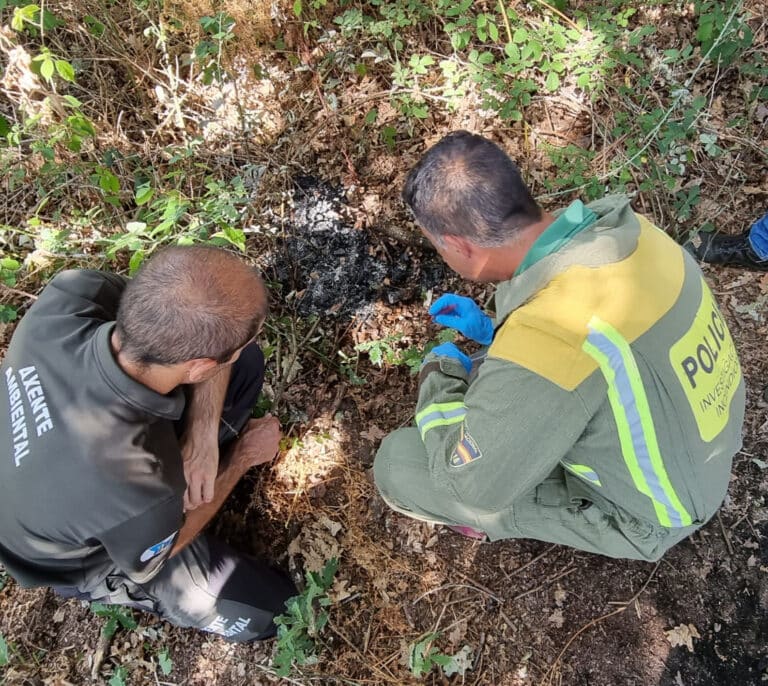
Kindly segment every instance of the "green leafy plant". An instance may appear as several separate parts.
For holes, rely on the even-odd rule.
[[[341,361],[340,366],[340,371],[353,386],[360,386],[365,385],[366,380],[358,374],[359,353],[355,355],[348,355],[342,350],[338,350],[337,354]]]
[[[157,661],[163,675],[168,676],[172,672],[173,668],[173,662],[170,656],[169,650],[167,648],[163,648],[157,652]]]
[[[472,662],[472,649],[466,645],[452,656],[441,652],[433,643],[440,637],[440,632],[431,632],[422,635],[408,646],[408,668],[416,678],[427,675],[435,666],[439,667],[446,676],[457,674],[464,675],[467,670],[471,668]]]
[[[25,31],[34,36],[39,35],[40,31],[50,31],[60,26],[64,23],[53,14],[46,9],[41,10],[40,5],[34,4],[27,4],[15,6],[11,22],[11,28],[15,31],[21,32]]]
[[[687,189],[683,189],[677,192],[675,198],[675,205],[677,220],[682,223],[690,219],[696,206],[699,204],[701,199],[700,195],[701,187],[697,184]]]
[[[0,282],[9,287],[14,287],[16,284],[16,276],[21,267],[21,265],[19,261],[10,257],[2,257],[0,260]]]
[[[130,252],[130,269],[133,273],[148,255],[161,245],[170,242],[185,245],[202,242],[220,246],[232,246],[245,252],[245,233],[234,225],[240,223],[249,205],[250,195],[239,176],[227,181],[208,176],[202,184],[204,191],[197,197],[185,195],[179,188],[171,187],[159,192],[152,185],[147,175],[139,172],[134,183],[134,202],[140,209],[135,220],[126,223],[124,232],[107,236],[101,241],[109,258],[114,258],[119,251],[126,250]],[[110,176],[100,180],[114,199],[115,182]],[[162,181],[175,185],[178,175],[175,170],[165,174]]]
[[[397,365],[402,363],[402,351],[397,347],[397,343],[403,340],[403,335],[391,335],[384,338],[357,344],[354,349],[358,352],[363,352],[367,353],[372,364],[380,368],[386,365]]]
[[[8,665],[10,661],[10,647],[4,636],[0,632],[0,667],[4,667]]]
[[[193,58],[202,68],[202,80],[204,84],[209,85],[215,81],[223,82],[227,76],[222,68],[222,57],[225,44],[234,39],[233,29],[235,24],[234,18],[223,12],[219,12],[213,16],[206,16],[200,19],[199,23],[205,35],[203,39],[196,44],[193,53]]]
[[[277,675],[284,677],[290,673],[293,667],[315,664],[317,660],[317,649],[316,640],[327,623],[329,616],[327,609],[332,602],[327,592],[331,588],[338,566],[338,560],[334,558],[326,563],[321,572],[306,572],[306,587],[302,593],[286,601],[286,613],[276,617],[274,621],[278,628],[276,647],[273,662]]]
[[[102,627],[102,636],[106,639],[111,639],[120,627],[129,630],[133,630],[137,628],[138,624],[134,617],[131,609],[123,606],[115,605],[105,605],[101,603],[92,603],[90,607],[91,611],[98,616],[107,618],[106,624]]]
[[[19,261],[10,257],[0,258],[0,283],[13,288],[16,284],[16,276],[21,267],[21,265]],[[0,304],[0,323],[8,323],[16,320],[18,316],[17,309],[10,305]],[[4,580],[5,572],[0,573],[0,590],[4,585]]]
[[[53,54],[49,49],[44,47],[41,53],[32,58],[32,63],[36,72],[49,83],[52,83],[55,75],[68,82],[75,83],[75,72],[71,63]]]
[[[391,335],[384,338],[357,344],[354,349],[358,353],[363,352],[367,353],[372,364],[380,368],[384,366],[399,366],[403,365],[409,368],[412,375],[418,373],[423,359],[433,348],[442,343],[455,341],[457,332],[453,329],[442,329],[434,341],[430,341],[422,348],[410,345],[404,346],[400,345],[406,340],[402,334]]]
[[[0,304],[0,323],[9,323],[15,321],[18,317],[18,309],[10,305]]]
[[[111,686],[127,686],[127,681],[128,671],[123,665],[116,667],[107,683]]]
[[[720,61],[726,64],[731,64],[741,54],[752,45],[754,38],[753,32],[742,16],[742,3],[738,0],[697,0],[694,4],[698,20],[698,26],[696,32],[696,39],[700,44],[701,52],[714,62]]]

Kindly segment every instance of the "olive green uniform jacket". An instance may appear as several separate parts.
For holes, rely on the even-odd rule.
[[[457,359],[428,355],[424,363],[414,428],[398,430],[384,440],[375,460],[375,480],[384,499],[396,509],[419,519],[473,527],[485,532],[491,540],[524,537],[559,543],[610,556],[652,560],[707,521],[722,503],[729,481],[732,458],[740,448],[746,394],[732,337],[696,262],[663,232],[632,211],[626,198],[614,195],[586,206],[576,200],[537,240],[511,280],[497,285],[495,334],[484,361],[471,378]]]

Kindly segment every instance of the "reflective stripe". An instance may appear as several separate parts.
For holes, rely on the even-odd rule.
[[[598,486],[602,486],[599,478],[596,472],[591,468],[585,465],[575,464],[569,464],[562,462],[563,467],[577,475],[584,478],[593,484]]]
[[[666,527],[683,527],[692,524],[692,518],[681,503],[668,477],[660,452],[647,397],[636,361],[629,345],[619,332],[596,316],[589,322],[589,333],[582,347],[584,351],[596,360],[608,384],[608,395],[618,429],[623,457],[637,490],[651,499],[659,523]]]
[[[427,432],[434,427],[439,426],[449,425],[460,422],[466,414],[466,405],[461,401],[445,403],[436,403],[428,406],[416,415],[415,420],[423,441]]]

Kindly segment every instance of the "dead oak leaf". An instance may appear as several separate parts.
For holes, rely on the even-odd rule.
[[[363,438],[373,443],[375,443],[384,437],[387,434],[375,424],[371,424],[369,428],[359,434]]]
[[[557,608],[549,617],[548,621],[556,627],[561,628],[564,623],[564,618],[562,609]]]
[[[701,637],[693,624],[681,624],[671,629],[665,631],[666,637],[672,647],[682,646],[686,646],[689,652],[693,653],[693,638],[701,639]]]

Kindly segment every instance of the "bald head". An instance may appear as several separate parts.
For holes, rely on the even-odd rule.
[[[117,332],[123,353],[136,363],[170,365],[206,357],[224,363],[237,350],[254,337],[266,316],[268,304],[266,289],[257,273],[239,257],[221,249],[194,246],[166,248],[147,261],[128,284],[122,296],[117,317]]]
[[[412,210],[416,220],[424,229],[438,240],[444,235],[463,236],[479,245],[491,247],[506,243],[520,230],[541,220],[541,211],[523,180],[517,167],[501,148],[488,139],[461,130],[449,134],[428,150],[407,177],[402,197]]]

